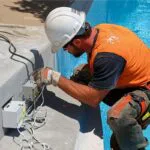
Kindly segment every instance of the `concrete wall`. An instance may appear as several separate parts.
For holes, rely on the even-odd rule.
[[[50,45],[45,34],[43,27],[29,27],[8,25],[7,27],[3,25],[0,26],[0,27],[3,32],[2,33],[11,40],[14,44],[17,50],[16,53],[21,55],[27,58],[28,59],[24,59],[17,56],[13,55],[9,52],[9,44],[4,41],[2,37],[0,37],[0,139],[4,134],[3,130],[4,131],[2,127],[2,111],[1,111],[4,104],[11,99],[14,100],[21,100],[22,98],[21,96],[22,86],[30,77],[31,73],[36,69],[45,66],[49,66],[54,68],[55,60],[54,61],[55,56],[52,55],[50,51]],[[11,50],[14,51],[13,47]]]

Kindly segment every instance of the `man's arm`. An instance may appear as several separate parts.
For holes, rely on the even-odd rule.
[[[93,107],[96,107],[99,103],[99,102],[103,100],[104,97],[108,94],[109,90],[98,90],[88,86],[77,83],[76,83],[73,81],[67,79],[61,76],[59,79],[58,86],[60,88],[64,91],[71,96],[75,98],[81,102],[89,105]]]
[[[110,90],[98,90],[94,88],[90,87],[89,86],[77,83],[71,80],[69,80],[61,76],[59,72],[54,71],[47,67],[46,68],[42,68],[37,71],[34,72],[33,75],[35,81],[39,87],[43,85],[42,83],[47,84],[45,85],[52,84],[55,86],[58,86],[60,88],[64,91],[71,96],[75,98],[81,102],[89,105],[93,107],[96,107],[99,103],[106,95],[109,91]]]
[[[112,53],[107,53],[109,52],[105,53],[101,53],[97,54],[97,55],[94,62],[94,72],[88,84],[88,86],[77,83],[74,82],[66,79],[67,78],[60,77],[60,79],[58,83],[58,86],[67,93],[73,97],[77,99],[82,102],[94,107],[98,105],[100,101],[102,101],[111,89],[115,88],[116,86],[117,81],[124,68],[126,61],[122,57]],[[84,76],[81,77],[84,78]]]

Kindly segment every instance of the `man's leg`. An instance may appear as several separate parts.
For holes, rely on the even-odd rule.
[[[134,101],[130,95],[130,94],[127,95],[122,97],[118,102],[114,104],[110,110],[108,112],[108,123],[110,127],[114,133],[116,140],[121,150],[137,150],[141,148],[143,148],[147,146],[147,142],[144,136],[143,137],[142,129],[138,122],[136,118],[140,115],[141,111],[141,108],[138,102]],[[142,97],[147,100],[145,101],[148,103],[149,101],[145,93],[141,91],[137,90],[138,91],[131,92],[133,93],[140,97]]]
[[[111,150],[120,150],[120,148],[118,144],[115,136],[114,133],[111,135],[110,142],[110,144]]]
[[[111,135],[110,144],[111,150],[121,150],[118,144],[115,136],[114,133]],[[140,150],[145,150],[145,148],[139,148],[141,149],[137,149]]]

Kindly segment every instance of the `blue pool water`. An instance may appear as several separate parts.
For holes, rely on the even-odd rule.
[[[87,13],[87,19],[93,26],[100,23],[113,23],[121,25],[127,27],[133,31],[150,47],[150,0],[95,0],[87,1],[84,0],[80,1],[74,1],[71,6],[80,10],[85,10]],[[57,56],[57,67],[60,72],[65,76],[68,77],[72,74],[73,70],[73,68],[79,65],[79,64],[86,63],[86,55],[83,56],[79,59],[77,59],[62,50],[61,50]],[[111,132],[106,122],[106,113],[109,108],[104,104],[102,103],[100,106],[103,125],[104,133],[103,131],[104,137],[104,146],[105,150],[110,150],[109,144],[109,140],[111,133]],[[150,140],[150,126],[148,129],[144,131],[145,136]],[[150,146],[146,148],[148,149],[146,150],[150,150]]]

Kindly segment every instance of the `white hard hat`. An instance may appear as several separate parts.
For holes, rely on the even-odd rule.
[[[48,15],[45,22],[45,31],[47,35],[49,40],[50,40],[52,52],[56,52],[66,44],[73,39],[74,36],[78,33],[80,29],[83,25],[85,22],[85,13],[81,11],[78,11],[72,8],[68,7],[60,7],[51,11]]]

